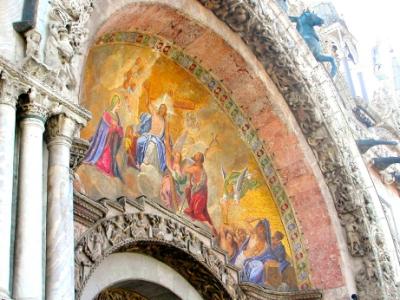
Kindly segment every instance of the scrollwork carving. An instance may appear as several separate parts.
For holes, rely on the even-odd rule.
[[[222,284],[227,284],[229,281],[230,286],[225,288],[233,295],[239,295],[240,290],[234,277],[229,275],[232,270],[227,265],[226,261],[220,259],[215,250],[203,244],[192,230],[174,220],[154,214],[145,214],[141,212],[133,214],[128,214],[120,215],[105,219],[99,222],[78,241],[75,252],[75,260],[76,288],[78,296],[94,268],[108,255],[116,251],[127,244],[137,241],[157,241],[171,245],[182,250],[194,259],[199,259],[199,263],[203,262]]]

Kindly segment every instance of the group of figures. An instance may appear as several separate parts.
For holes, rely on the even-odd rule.
[[[253,219],[248,221],[249,225],[249,229],[237,226],[221,225],[218,237],[220,247],[226,251],[228,255],[230,263],[236,266],[241,270],[240,275],[240,280],[244,282],[249,282],[286,291],[292,289],[296,289],[296,282],[295,275],[285,248],[282,242],[284,235],[281,231],[275,231],[272,236],[270,222],[266,219]]]
[[[78,174],[83,193],[92,198],[117,198],[121,196],[136,198],[142,195],[153,202],[157,202],[174,213],[185,216],[197,226],[211,232],[220,247],[227,252],[230,264],[239,268],[241,281],[283,290],[297,289],[297,280],[292,261],[290,247],[279,213],[254,157],[247,145],[240,139],[240,135],[227,117],[223,115],[213,101],[213,95],[187,72],[166,57],[158,56],[151,51],[133,46],[107,45],[94,49],[89,58],[90,68],[87,74],[88,81],[85,92],[86,102],[95,115],[95,124],[90,124],[82,136],[89,139],[90,145]],[[139,216],[133,221],[105,221],[103,238],[91,237],[88,246],[88,252],[95,261],[97,244],[101,244],[105,237],[111,245],[117,245],[129,236],[156,236],[157,226],[141,226],[147,223]],[[174,226],[166,224],[169,232]]]
[[[163,103],[158,108],[147,98],[146,106],[149,111],[141,113],[139,125],[131,125],[126,128],[125,133],[118,113],[122,101],[120,96],[114,95],[108,108],[103,114],[99,122],[95,133],[90,140],[90,147],[84,160],[85,164],[93,165],[105,175],[119,178],[123,183],[124,181],[117,159],[117,155],[123,143],[125,151],[126,165],[135,169],[139,172],[138,178],[148,178],[154,183],[157,178],[161,178],[160,198],[164,206],[175,211],[182,211],[186,199],[187,205],[184,213],[193,219],[207,224],[216,232],[207,209],[208,192],[207,185],[207,175],[203,165],[208,147],[205,152],[196,152],[192,157],[182,160],[181,150],[185,137],[184,133],[173,146],[168,128],[167,115],[167,105]],[[146,185],[150,181],[145,181]]]
[[[249,220],[247,228],[222,223],[218,231],[215,227],[207,210],[208,197],[207,174],[203,165],[207,151],[214,141],[212,141],[205,152],[196,152],[193,157],[182,160],[181,154],[177,149],[181,149],[184,137],[180,137],[173,148],[166,118],[167,114],[167,105],[161,104],[157,109],[149,100],[146,104],[149,112],[145,112],[140,115],[140,123],[136,126],[128,126],[125,133],[118,114],[122,101],[119,95],[113,95],[109,108],[103,113],[95,133],[90,140],[90,147],[84,160],[84,164],[93,165],[106,176],[115,177],[124,182],[117,158],[118,150],[124,145],[127,166],[135,169],[140,174],[150,168],[162,175],[160,194],[160,199],[165,206],[178,212],[182,211],[193,220],[205,223],[210,227],[213,234],[217,237],[220,247],[228,253],[230,263],[241,268],[241,281],[283,289],[296,288],[296,280],[283,243],[284,234],[276,230],[272,236],[270,224],[267,219],[255,220]],[[226,211],[227,199],[233,199],[236,205],[247,191],[258,187],[259,183],[253,179],[245,168],[242,172],[232,172],[228,175],[222,170],[224,181],[224,194],[221,200],[221,211]],[[113,228],[119,224],[115,223],[106,224],[106,235],[112,243],[121,241],[119,236],[113,236]],[[140,229],[141,220],[140,215],[134,226]],[[135,232],[145,234],[146,230],[143,226],[142,231]],[[187,208],[183,210],[183,206],[187,201]],[[257,220],[256,226],[251,224]]]

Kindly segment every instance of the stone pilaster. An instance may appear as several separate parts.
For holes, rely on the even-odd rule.
[[[46,134],[47,146],[49,151],[48,178],[47,228],[46,271],[46,299],[50,300],[69,299],[74,299],[74,236],[73,213],[73,198],[72,183],[70,173],[70,154],[73,136],[77,126],[76,122],[64,114],[60,114],[52,117],[47,121]]]
[[[37,95],[35,90],[32,90],[29,96],[20,103],[20,115],[21,119],[20,123],[21,131],[19,165],[18,196],[18,201],[15,248],[14,278],[13,287],[13,296],[16,300],[23,299],[42,300],[43,276],[43,203],[43,138],[44,126],[48,112],[45,103],[43,103],[46,98],[41,95]]]
[[[16,105],[18,96],[17,87],[13,86],[9,79],[3,74],[0,79],[0,235],[1,239],[0,256],[0,299],[5,299],[9,298],[10,294],[9,288],[10,284],[10,253],[12,209],[13,185],[13,173],[15,137]]]

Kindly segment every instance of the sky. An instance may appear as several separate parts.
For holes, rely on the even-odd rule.
[[[360,0],[331,0],[338,12],[344,19],[350,31],[359,42],[359,48],[360,52],[368,51],[370,54],[370,50],[378,40],[386,42],[396,49],[400,49],[400,2],[397,0],[381,0],[377,1],[369,0],[364,1]],[[308,0],[309,3],[321,2],[323,1]]]
[[[376,44],[378,40],[389,49],[393,49],[400,56],[400,0],[378,0],[380,1],[368,0],[364,1],[358,0],[330,0],[333,3],[338,13],[346,23],[349,30],[357,40],[357,47],[360,59],[359,64],[366,78],[372,78],[372,49]],[[310,5],[328,1],[328,0],[302,0]],[[369,85],[373,85],[372,80],[367,80]],[[387,58],[388,60],[391,56],[388,51]]]

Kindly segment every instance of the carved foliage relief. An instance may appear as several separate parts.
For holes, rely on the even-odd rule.
[[[307,258],[290,204],[266,153],[255,132],[222,84],[192,58],[186,55],[182,51],[163,39],[138,32],[124,32],[103,35],[89,52],[85,74],[83,103],[93,114],[93,120],[82,132],[82,137],[90,140],[89,150],[77,172],[82,190],[93,199],[107,197],[112,199],[122,196],[133,198],[144,195],[174,212],[187,218],[196,225],[207,229],[217,237],[219,246],[227,252],[230,262],[241,270],[241,280],[275,288],[297,289],[309,287]],[[106,236],[110,243],[119,243],[123,237],[111,236],[106,230]],[[137,234],[149,234],[143,227]]]

